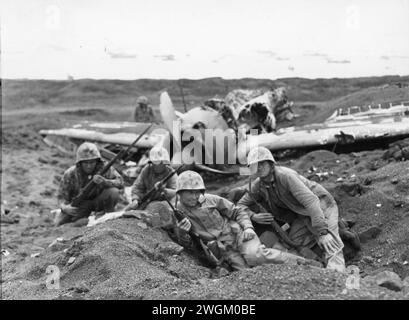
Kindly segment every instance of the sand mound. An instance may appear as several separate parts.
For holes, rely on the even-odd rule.
[[[198,265],[196,261],[185,253],[160,230],[140,228],[136,219],[120,219],[89,229],[83,229],[82,234],[60,242],[59,246],[55,244],[47,249],[37,258],[28,258],[16,269],[7,273],[3,281],[3,297],[7,299],[134,299],[334,299],[379,298],[392,299],[404,298],[404,292],[394,292],[363,281],[359,290],[346,290],[345,286],[347,275],[307,266],[266,265],[239,272],[235,272],[225,277],[213,279],[208,269]],[[49,269],[58,267],[60,274],[60,289],[52,289],[48,287],[50,278]],[[3,262],[8,271],[12,262],[6,258]]]
[[[82,234],[62,241],[46,249],[37,258],[27,257],[19,269],[6,274],[3,285],[4,298],[11,299],[29,298],[36,299],[43,299],[78,298],[78,294],[87,294],[87,298],[124,298],[143,299],[147,294],[156,295],[162,291],[162,286],[172,284],[180,279],[188,283],[211,275],[207,268],[198,265],[194,259],[182,251],[180,247],[171,240],[164,231],[139,227],[137,219],[122,219],[110,222],[92,228],[83,228]],[[47,269],[51,266],[57,266],[60,272],[60,290],[47,290]],[[4,261],[6,268],[14,261],[5,257]]]

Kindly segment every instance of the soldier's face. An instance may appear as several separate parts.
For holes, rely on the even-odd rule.
[[[184,190],[179,193],[179,198],[181,203],[184,205],[188,207],[192,207],[196,206],[199,202],[199,199],[202,194],[202,191],[198,190]]]
[[[162,163],[164,162],[161,162],[157,163],[152,163],[153,171],[156,173],[160,173],[164,172],[166,168],[166,164]]]
[[[81,166],[83,171],[87,174],[92,174],[94,171],[98,162],[98,160],[94,159],[92,160],[86,160],[81,162]]]
[[[251,174],[255,176],[255,177],[264,178],[268,177],[271,172],[272,168],[269,162],[267,161],[263,161],[256,164],[250,166],[250,170]]]

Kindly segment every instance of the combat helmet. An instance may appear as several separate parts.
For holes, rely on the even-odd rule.
[[[139,96],[137,99],[137,104],[141,104],[148,105],[148,98],[145,96]]]
[[[176,192],[182,191],[185,190],[199,190],[204,192],[206,188],[205,187],[204,182],[200,174],[196,172],[189,170],[182,172],[179,176],[178,175]]]
[[[166,164],[170,164],[170,157],[168,152],[165,148],[161,147],[154,147],[150,150],[149,155],[149,161],[155,164],[156,163],[162,162]]]
[[[101,159],[101,156],[99,151],[96,145],[92,143],[88,142],[85,142],[79,146],[77,150],[76,157],[76,164],[80,163],[81,161],[97,159]]]
[[[247,165],[250,166],[257,163],[264,161],[270,161],[276,164],[276,162],[273,156],[269,150],[267,148],[263,147],[255,147],[248,153],[247,160]]]

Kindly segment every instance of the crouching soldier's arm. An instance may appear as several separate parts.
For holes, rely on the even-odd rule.
[[[218,211],[223,215],[232,220],[237,221],[244,231],[243,240],[245,241],[253,239],[256,235],[254,228],[246,210],[244,208],[236,206],[231,202],[226,199],[219,197],[218,201],[217,206]]]
[[[155,185],[155,187],[159,192],[159,190],[165,194],[166,198],[171,199],[175,197],[176,195],[176,188],[177,174],[174,174],[173,176],[169,178],[169,179],[166,183],[166,185],[162,185],[162,181],[158,181]]]
[[[126,208],[129,209],[136,209],[138,206],[139,202],[147,191],[146,186],[144,182],[147,177],[146,170],[147,167],[144,167],[133,184],[131,190],[131,195],[132,203]]]
[[[79,193],[79,187],[76,183],[74,177],[75,173],[71,170],[67,170],[64,174],[59,186],[57,198],[59,207],[61,211],[59,215],[57,215],[55,223],[59,225],[61,221],[63,215],[73,216],[77,213],[78,208],[71,206],[72,199]]]
[[[318,197],[298,178],[294,175],[288,175],[286,178],[287,186],[295,198],[306,208],[309,215],[311,219],[311,224],[313,228],[316,232],[318,236],[318,242],[324,249],[327,253],[331,254],[340,250],[340,245],[336,239],[328,232],[329,228],[327,221],[323,212],[320,205],[320,201]]]
[[[93,180],[96,184],[101,185],[101,184],[106,188],[113,188],[122,189],[124,186],[124,182],[122,177],[112,166],[104,176],[96,175],[93,178]]]
[[[284,181],[285,185],[289,190],[294,197],[306,210],[308,215],[311,219],[312,228],[313,227],[317,234],[321,234],[323,232],[328,230],[328,224],[326,220],[323,212],[320,206],[320,202],[318,198],[296,175],[291,174],[286,176]]]
[[[259,224],[270,224],[272,223],[274,219],[271,213],[265,212],[256,213],[251,210],[250,208],[255,206],[258,207],[258,203],[257,205],[254,199],[257,199],[260,203],[261,199],[259,199],[258,195],[254,194],[250,195],[247,191],[239,201],[238,200],[237,207],[239,208],[246,211],[252,222],[255,222]]]
[[[73,189],[70,182],[70,178],[66,171],[62,178],[59,186],[57,198],[58,200],[59,206],[66,205],[70,203],[73,197]]]

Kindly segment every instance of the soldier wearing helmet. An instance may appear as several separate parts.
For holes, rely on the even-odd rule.
[[[86,142],[78,147],[76,155],[76,164],[65,171],[59,187],[58,195],[58,199],[60,203],[61,211],[56,217],[55,222],[56,226],[81,219],[89,216],[93,211],[99,214],[115,211],[115,207],[119,200],[119,190],[123,188],[123,179],[119,173],[112,167],[103,176],[96,174],[105,164],[96,145],[92,143]],[[71,206],[72,201],[92,179],[96,185],[87,198],[79,206],[75,207]]]
[[[161,201],[166,200],[162,197],[165,196],[169,199],[175,196],[177,174],[173,175],[167,182],[165,186],[160,183],[171,171],[169,153],[164,147],[153,147],[149,153],[149,163],[144,167],[132,186],[131,196],[132,200],[131,204],[127,208],[127,210],[136,209],[144,195],[153,188],[157,189],[156,195],[150,200],[155,201]]]
[[[344,245],[339,235],[338,224],[338,208],[334,199],[328,191],[318,183],[311,181],[300,175],[295,171],[289,168],[278,166],[270,151],[263,147],[257,147],[249,151],[248,158],[248,165],[252,174],[257,178],[253,183],[249,183],[249,194],[245,193],[237,204],[241,208],[249,210],[249,216],[256,226],[269,225],[274,218],[281,225],[287,224],[290,239],[314,251],[325,260],[327,268],[343,272],[345,268],[345,263],[342,250]],[[256,213],[250,210],[258,203],[269,211]]]
[[[235,206],[228,200],[216,195],[206,194],[206,189],[202,177],[197,173],[193,171],[185,171],[179,175],[177,182],[177,208],[187,217],[176,223],[176,227],[179,243],[186,247],[191,247],[192,243],[188,231],[193,227],[195,231],[200,237],[212,250],[218,258],[224,261],[234,270],[239,270],[264,263],[290,263],[294,264],[303,263],[315,263],[290,253],[271,248],[265,248],[260,241],[253,229],[253,226],[245,209]]]
[[[134,121],[137,122],[156,122],[156,119],[153,112],[152,108],[149,106],[147,97],[143,96],[139,96],[136,102],[136,104],[137,104],[134,110],[133,117]]]

